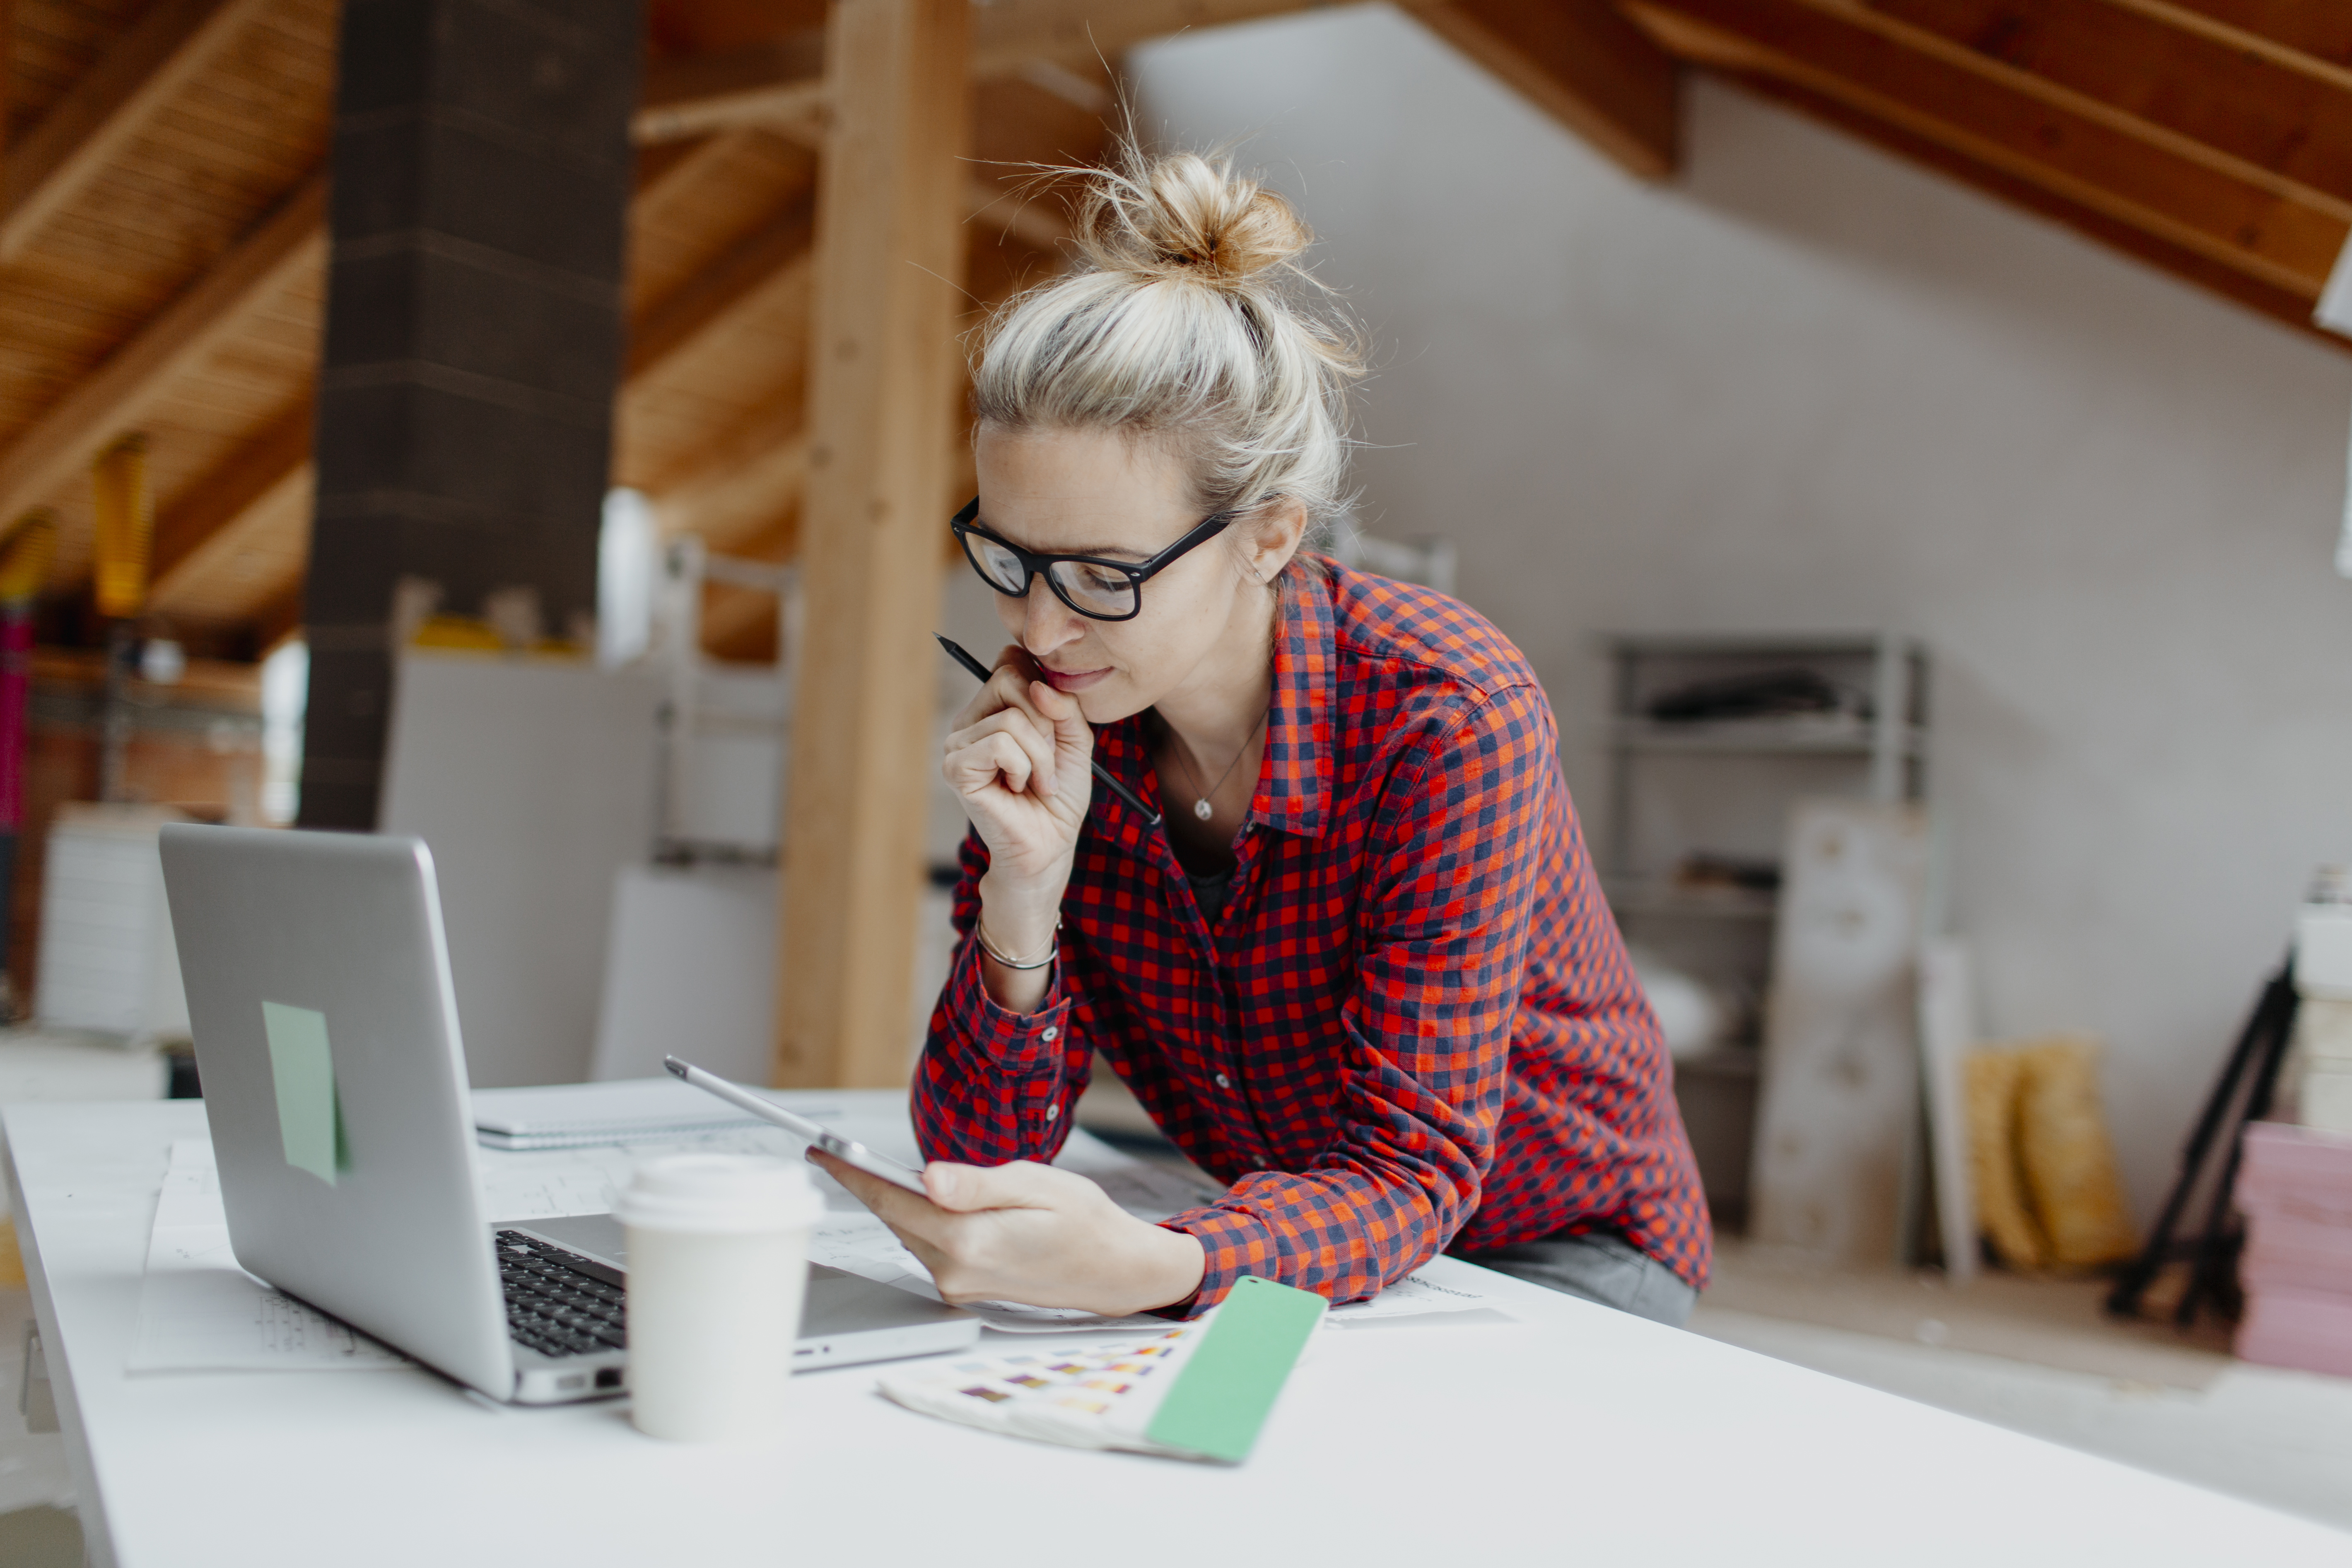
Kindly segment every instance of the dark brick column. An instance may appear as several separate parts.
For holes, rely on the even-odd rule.
[[[306,826],[372,829],[376,821],[392,686],[392,603],[404,577],[438,584],[443,609],[474,614],[490,593],[530,587],[551,632],[593,609],[597,533],[621,353],[625,221],[634,173],[627,125],[638,95],[643,0],[344,0],[334,143],[329,301],[317,422],[317,498],[305,605],[312,664],[299,821]]]

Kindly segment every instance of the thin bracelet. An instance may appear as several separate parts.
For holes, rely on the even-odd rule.
[[[1002,966],[1010,970],[1026,972],[1048,967],[1058,955],[1058,933],[1061,929],[1061,921],[1057,917],[1054,938],[1050,939],[1047,950],[1042,957],[1034,962],[1018,961],[1004,954],[992,942],[985,931],[983,921],[976,917],[974,931],[984,953]]]

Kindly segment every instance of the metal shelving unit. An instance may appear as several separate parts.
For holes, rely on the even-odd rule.
[[[1778,862],[1789,805],[1805,795],[1850,795],[1888,801],[1925,798],[1928,763],[1927,653],[1916,641],[1888,634],[1807,637],[1614,637],[1606,640],[1613,672],[1612,710],[1601,735],[1608,763],[1607,818],[1600,867],[1612,910],[1629,941],[1748,1005],[1730,1037],[1715,1049],[1676,1061],[1677,1092],[1719,1225],[1733,1230],[1742,1226],[1759,1068],[1758,1028],[1772,951],[1778,892],[1752,887],[1696,884],[1676,873],[1695,854],[1759,865]],[[1786,671],[1807,671],[1839,695],[1834,710],[1734,718],[1662,720],[1650,715],[1656,700],[1694,687]]]

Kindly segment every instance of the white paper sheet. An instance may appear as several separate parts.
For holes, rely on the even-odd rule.
[[[151,1236],[136,1339],[126,1370],[133,1373],[202,1370],[373,1370],[410,1364],[399,1352],[271,1289],[236,1265],[232,1252],[209,1141],[174,1142]]]
[[[282,1296],[234,1266],[207,1142],[177,1143],[158,1215],[132,1370],[161,1371],[212,1366],[398,1365],[398,1354]],[[798,1161],[807,1145],[781,1128],[756,1125],[652,1142],[530,1152],[478,1149],[486,1217],[499,1223],[608,1212],[636,1161],[687,1151],[758,1153]],[[811,1171],[828,1207],[811,1239],[812,1260],[938,1300],[929,1273],[885,1226],[829,1176]],[[1153,1222],[1214,1201],[1223,1190],[1198,1173],[1132,1157],[1082,1131],[1074,1131],[1055,1164],[1094,1180],[1127,1212]],[[1495,1309],[1489,1299],[1415,1275],[1367,1301],[1334,1309],[1327,1321],[1341,1328],[1388,1319]],[[986,1301],[970,1307],[991,1329],[1015,1333],[1149,1330],[1165,1327],[1166,1320],[1144,1314],[1109,1317],[1077,1310]],[[904,1126],[835,1115],[827,1124],[895,1158],[919,1161]]]

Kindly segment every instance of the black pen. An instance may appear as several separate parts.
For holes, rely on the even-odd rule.
[[[1122,800],[1145,818],[1150,826],[1158,826],[1161,824],[1161,816],[1149,809],[1139,797],[1104,767],[1100,763],[1090,759],[1090,766],[1095,776],[1105,784]],[[961,646],[943,635],[935,633],[935,637],[946,652],[968,671],[985,683],[992,679],[993,672]]]

